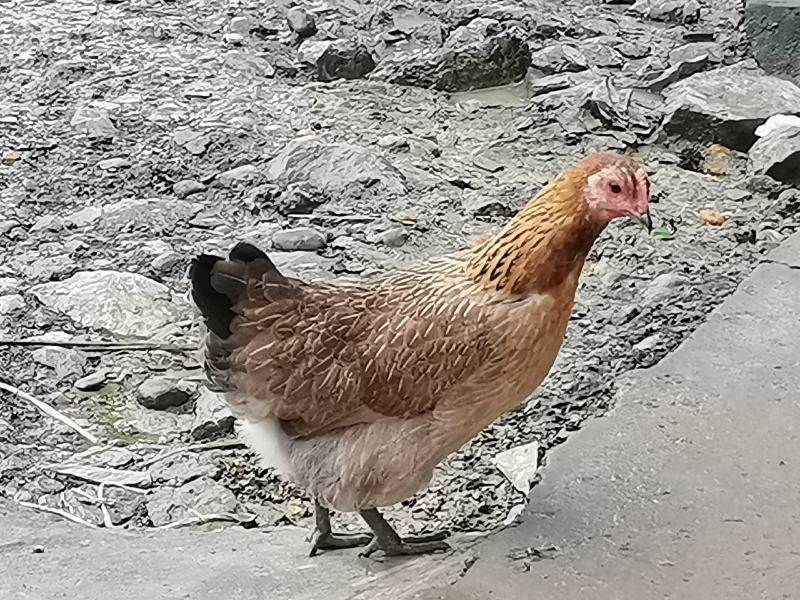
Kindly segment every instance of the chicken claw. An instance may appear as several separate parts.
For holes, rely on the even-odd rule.
[[[447,551],[451,546],[442,540],[448,537],[448,532],[439,532],[428,535],[401,538],[376,509],[360,511],[361,516],[368,524],[375,534],[374,538],[359,555],[367,558],[380,549],[386,556],[408,556]]]
[[[316,556],[320,550],[345,549],[366,546],[373,540],[373,535],[367,533],[345,534],[333,533],[331,529],[329,510],[316,502],[315,505],[315,528],[310,540],[311,546],[309,553],[309,557]]]

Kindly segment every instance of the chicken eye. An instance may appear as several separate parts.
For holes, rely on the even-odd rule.
[[[612,182],[609,187],[612,193],[617,194],[621,192],[622,191],[621,187],[618,183],[614,182]]]

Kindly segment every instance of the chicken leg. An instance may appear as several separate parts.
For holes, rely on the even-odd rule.
[[[315,501],[315,527],[311,537],[311,547],[309,553],[310,558],[317,555],[320,550],[354,548],[368,545],[374,537],[369,533],[346,534],[333,533],[331,527],[329,510],[323,506],[317,501]]]
[[[442,540],[449,536],[447,532],[439,532],[424,536],[410,536],[403,538],[394,530],[377,509],[360,510],[360,515],[373,531],[375,535],[360,555],[367,557],[381,549],[386,556],[406,556],[423,554],[449,550],[450,546]]]

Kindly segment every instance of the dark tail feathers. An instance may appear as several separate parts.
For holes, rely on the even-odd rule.
[[[246,295],[248,282],[254,279],[263,280],[272,283],[283,283],[287,281],[264,252],[247,243],[238,243],[230,252],[227,260],[215,255],[202,254],[194,259],[190,268],[193,300],[202,313],[208,328],[218,337],[224,339],[231,335],[231,323],[235,316],[234,307]]]

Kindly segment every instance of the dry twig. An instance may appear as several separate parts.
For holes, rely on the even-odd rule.
[[[119,342],[76,340],[51,341],[43,340],[0,338],[0,346],[36,347],[51,346],[67,348],[78,348],[90,351],[142,351],[159,350],[171,352],[193,352],[198,350],[197,346],[184,346],[176,344],[144,342]]]
[[[69,520],[89,527],[96,528],[95,525],[67,511],[45,505],[24,501],[18,501],[18,504],[25,507],[33,509],[58,515],[63,517]]]
[[[52,407],[31,395],[7,383],[0,381],[0,389],[13,394],[29,402],[35,406],[42,412],[66,425],[94,444],[98,444],[98,438],[82,427],[72,419],[61,413]]]

